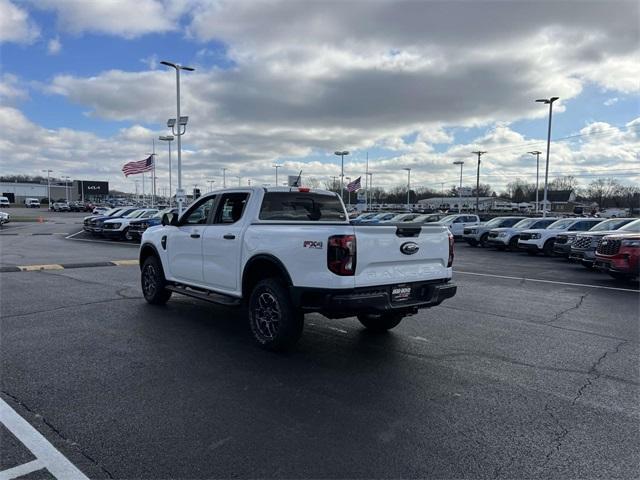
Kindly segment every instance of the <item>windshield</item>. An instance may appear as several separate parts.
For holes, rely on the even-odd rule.
[[[588,231],[594,232],[612,230],[616,230],[623,226],[632,221],[631,219],[610,219],[601,222],[594,226]]]
[[[107,216],[111,216],[115,214],[121,210],[120,208],[114,208],[109,210],[103,213]]]
[[[564,220],[559,220],[549,225],[548,229],[566,229],[576,221],[573,219],[562,219]]]
[[[137,218],[140,216],[144,213],[144,210],[136,210],[126,215],[125,216],[124,218]]]
[[[439,222],[442,223],[452,222],[456,217],[456,215],[450,215],[441,219]]]
[[[639,219],[627,224],[618,230],[621,231],[635,233],[640,233],[640,219]]]

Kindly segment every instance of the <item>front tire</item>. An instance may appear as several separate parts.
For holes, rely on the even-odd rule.
[[[160,260],[155,256],[149,256],[144,263],[141,272],[141,285],[144,297],[147,302],[153,305],[163,305],[167,303],[173,293],[166,289],[166,281]]]
[[[383,314],[359,314],[357,317],[361,324],[371,331],[377,333],[382,333],[394,328],[402,321],[403,315],[395,313],[385,313]]]
[[[129,228],[125,228],[125,229],[122,234],[122,239],[128,241],[132,241],[133,239],[133,238],[129,232]]]
[[[553,255],[553,248],[555,240],[556,239],[551,239],[546,241],[543,247],[543,254],[548,257],[554,256]]]
[[[513,251],[515,251],[519,248],[518,247],[519,236],[515,236],[511,238],[509,242],[509,249]]]
[[[488,233],[486,233],[482,235],[479,242],[479,246],[483,248],[487,247],[486,246],[486,243],[488,239]]]
[[[255,341],[263,348],[274,351],[281,351],[291,349],[298,341],[303,331],[304,315],[294,307],[286,287],[278,278],[268,278],[258,282],[250,293],[248,309],[250,327]]]

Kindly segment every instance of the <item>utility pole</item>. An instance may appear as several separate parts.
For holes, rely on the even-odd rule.
[[[474,151],[473,154],[477,154],[478,158],[477,167],[477,176],[476,197],[476,215],[480,214],[479,213],[479,176],[481,160],[481,156],[486,153],[488,152],[484,151]]]
[[[538,213],[539,207],[539,157],[542,152],[538,151],[530,151],[532,152],[528,152],[528,153],[536,156],[536,187],[535,200],[536,204],[535,208],[535,212]]]
[[[42,170],[42,172],[46,172],[47,174],[47,182],[48,202],[48,208],[50,211],[51,207],[51,203],[50,186],[50,173],[54,172],[53,171],[49,169],[45,170]]]
[[[226,188],[226,172],[227,168],[222,168],[223,174],[223,188]]]
[[[282,165],[277,164],[273,164],[273,166],[275,169],[275,185],[278,186],[278,170]]]
[[[545,181],[544,188],[543,211],[543,218],[545,218],[547,210],[548,188],[549,159],[550,151],[550,139],[551,135],[552,115],[552,109],[553,103],[560,98],[558,97],[552,97],[548,99],[539,99],[535,101],[549,105],[548,132],[547,141],[546,160]]]
[[[411,168],[404,168],[408,173],[407,193],[407,208],[409,208],[410,200],[410,178]]]
[[[455,165],[459,165],[460,167],[460,181],[458,193],[459,200],[458,207],[458,213],[461,213],[462,205],[462,176],[464,161],[454,161],[453,164]]]

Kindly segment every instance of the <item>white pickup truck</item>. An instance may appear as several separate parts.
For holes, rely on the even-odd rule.
[[[318,312],[329,318],[357,317],[366,328],[380,332],[393,328],[406,316],[414,314],[421,308],[434,306],[455,295],[457,287],[452,283],[453,237],[446,227],[436,224],[416,225],[406,222],[401,224],[355,225],[350,223],[343,203],[335,193],[304,188],[271,188],[250,187],[215,191],[198,199],[180,216],[165,213],[161,225],[148,228],[142,236],[139,254],[142,290],[145,298],[150,304],[165,304],[173,292],[229,306],[246,306],[252,333],[259,345],[276,351],[294,346],[303,331],[304,313]]]

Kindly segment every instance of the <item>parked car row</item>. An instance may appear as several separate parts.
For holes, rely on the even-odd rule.
[[[499,250],[525,251],[530,255],[560,256],[581,264],[589,269],[595,268],[608,273],[615,278],[637,278],[640,274],[640,219],[628,218],[543,218],[497,217],[486,223],[464,229],[463,239],[472,246],[482,246],[493,247]]]
[[[106,211],[96,208],[97,214],[88,216],[83,219],[83,230],[91,235],[116,240],[140,240],[143,232],[151,226],[157,225],[161,223],[162,216],[166,213],[176,213],[178,209],[168,209],[160,210],[156,208],[140,208],[136,206],[121,207],[113,208]]]

